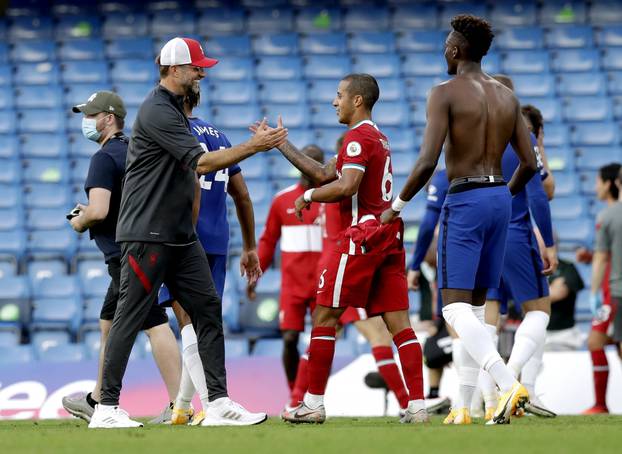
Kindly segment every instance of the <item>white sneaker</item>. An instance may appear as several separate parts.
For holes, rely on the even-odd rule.
[[[137,421],[130,419],[128,413],[117,406],[104,406],[97,404],[88,427],[91,428],[130,428],[143,427],[143,424]]]
[[[205,418],[200,425],[205,426],[242,426],[259,424],[267,420],[267,413],[251,413],[239,404],[226,397],[218,399],[211,403],[205,410]]]

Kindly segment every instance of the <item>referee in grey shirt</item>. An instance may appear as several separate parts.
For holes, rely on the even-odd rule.
[[[244,143],[226,150],[205,153],[191,132],[183,107],[183,99],[204,76],[204,69],[215,65],[218,61],[206,57],[198,41],[186,38],[174,38],[165,44],[157,61],[160,67],[160,83],[147,97],[139,109],[128,148],[125,178],[117,227],[117,241],[122,245],[120,298],[106,346],[102,386],[102,398],[91,419],[89,428],[114,428],[141,427],[141,423],[132,420],[118,405],[123,377],[134,340],[145,319],[162,283],[166,284],[173,296],[190,316],[197,335],[199,353],[203,364],[210,401],[202,425],[249,425],[266,421],[266,413],[251,413],[228,398],[226,382],[224,339],[222,325],[221,301],[215,289],[206,257],[197,237],[192,220],[192,208],[197,178],[196,173],[203,174],[226,168],[260,151],[272,149],[286,140],[287,129],[263,130]]]

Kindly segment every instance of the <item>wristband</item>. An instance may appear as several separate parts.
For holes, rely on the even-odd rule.
[[[396,212],[400,212],[406,205],[409,202],[402,200],[398,195],[397,197],[393,202],[391,206],[392,210]]]
[[[313,189],[309,189],[304,192],[303,199],[305,202],[310,203],[312,202],[312,195],[315,190],[315,188],[311,188]]]

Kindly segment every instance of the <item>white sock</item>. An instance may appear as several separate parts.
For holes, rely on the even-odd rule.
[[[484,400],[485,408],[496,408],[498,399],[497,387],[494,381],[488,372],[484,369],[480,369],[479,378],[479,385],[482,391]],[[486,324],[486,328],[491,336],[495,349],[498,344],[498,336],[496,326],[492,325]]]
[[[317,395],[306,392],[304,398],[304,403],[308,408],[312,409],[316,409],[323,405],[324,403],[324,396],[322,395]]]
[[[477,306],[471,305],[471,309],[476,318],[483,324],[485,325],[485,305]]]
[[[452,339],[453,361],[457,369],[459,388],[458,398],[454,403],[454,408],[470,408],[472,398],[477,382],[477,378],[479,371],[479,366],[475,360],[469,354],[465,348],[461,339]]]
[[[203,408],[206,409],[209,404],[208,393],[203,366],[199,355],[197,338],[193,326],[190,324],[181,329],[181,333],[183,353],[182,355],[184,366],[193,384],[199,395]]]
[[[470,304],[459,302],[455,302],[447,305],[443,307],[443,315],[448,324],[453,328],[460,338],[466,350],[478,365],[482,367],[489,372],[497,384],[503,392],[509,391],[516,381],[512,374],[503,361],[494,346],[492,340],[483,324],[477,319],[472,310]]]
[[[184,410],[188,410],[190,406],[191,402],[196,390],[186,367],[182,359],[182,371],[180,383],[179,390],[175,403],[175,407]]]
[[[535,352],[522,369],[521,376],[521,381],[527,390],[530,396],[530,397],[536,398],[535,390],[535,386],[537,378],[542,366],[544,349],[544,343],[537,348]]]
[[[480,411],[483,407],[484,402],[483,400],[483,396],[479,382],[479,377],[478,375],[477,384],[474,390],[472,398],[470,404],[470,409],[472,414],[475,414]],[[481,367],[477,372],[481,373]]]
[[[512,370],[515,377],[518,377],[523,367],[532,356],[540,344],[544,343],[546,335],[546,331],[549,321],[549,315],[542,311],[528,311],[523,320],[516,331],[514,344],[511,355],[508,361],[508,365]]]
[[[409,412],[414,413],[415,413],[421,410],[425,410],[426,409],[425,400],[421,399],[416,399],[414,400],[410,400],[407,408]]]

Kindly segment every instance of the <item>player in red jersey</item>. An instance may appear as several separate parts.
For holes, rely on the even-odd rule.
[[[351,74],[341,79],[333,105],[336,109],[340,123],[347,124],[349,128],[337,158],[323,166],[301,153],[289,142],[279,148],[286,158],[313,180],[325,183],[321,188],[307,190],[296,202],[296,213],[302,220],[302,214],[313,202],[340,203],[337,223],[340,233],[336,243],[327,253],[319,279],[309,351],[309,389],[300,405],[282,415],[285,420],[296,423],[323,423],[326,417],[323,398],[334,354],[336,328],[339,318],[348,307],[363,308],[371,315],[382,315],[397,347],[409,395],[409,404],[401,421],[405,423],[428,421],[423,395],[422,352],[408,316],[408,301],[404,252],[402,243],[403,227],[402,221],[380,226],[379,215],[392,204],[392,172],[389,142],[371,120],[371,111],[379,96],[378,84],[372,76],[364,74]]]

